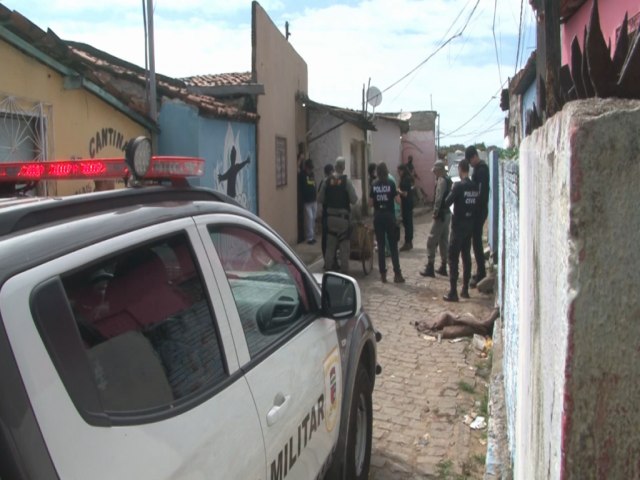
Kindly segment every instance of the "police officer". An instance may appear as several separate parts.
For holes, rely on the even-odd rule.
[[[327,216],[327,244],[324,256],[325,268],[331,269],[339,245],[340,252],[341,273],[348,273],[350,253],[350,213],[351,205],[356,204],[357,196],[353,185],[344,173],[345,167],[345,161],[343,157],[337,157],[335,164],[335,173],[323,182],[318,195],[318,201],[326,208]]]
[[[448,247],[448,240],[451,218],[451,214],[450,209],[445,206],[445,201],[452,187],[452,181],[447,174],[442,160],[436,161],[432,170],[436,177],[436,186],[433,215],[433,221],[427,243],[427,264],[424,270],[420,271],[420,275],[428,277],[435,277],[434,264],[435,260],[436,250],[439,246],[441,259],[441,266],[436,272],[447,277],[447,267],[446,267]]]
[[[446,301],[454,302],[458,301],[457,286],[459,257],[462,256],[463,268],[463,281],[460,297],[469,298],[468,290],[471,274],[471,257],[470,252],[474,221],[474,217],[478,203],[479,191],[476,185],[469,177],[469,161],[465,159],[460,161],[458,167],[461,181],[454,184],[451,191],[445,201],[445,207],[449,208],[453,203],[454,207],[449,244],[450,292],[442,297]]]
[[[478,282],[486,277],[485,260],[484,256],[483,237],[484,224],[488,216],[489,187],[489,169],[487,164],[479,158],[477,150],[475,146],[468,146],[465,152],[465,157],[473,168],[472,181],[477,185],[479,192],[478,208],[474,217],[474,222],[472,238],[472,243],[474,255],[476,262],[476,273],[473,277],[470,285],[472,288],[476,287]]]
[[[386,239],[388,242],[394,273],[394,283],[404,283],[405,280],[402,275],[399,262],[398,239],[395,216],[395,204],[399,196],[395,183],[390,180],[388,169],[384,161],[376,166],[377,179],[372,184],[369,196],[369,205],[374,207],[374,228],[378,250],[378,264],[382,282],[386,284],[387,280],[386,274],[385,241]]]

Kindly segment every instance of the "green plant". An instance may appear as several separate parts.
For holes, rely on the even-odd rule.
[[[448,460],[442,460],[436,465],[437,473],[437,478],[443,480],[447,480],[451,476],[452,472],[453,462],[447,459]]]
[[[476,388],[472,385],[462,380],[458,382],[458,387],[463,391],[469,393],[474,393]]]
[[[486,455],[482,454],[476,454],[472,457],[475,462],[481,466],[484,466],[486,462]]]
[[[480,402],[479,413],[486,418],[488,417],[488,410],[489,394],[488,390],[485,390],[485,391],[481,398],[480,397]]]

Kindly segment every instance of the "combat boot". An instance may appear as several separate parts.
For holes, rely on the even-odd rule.
[[[420,271],[419,274],[424,277],[431,277],[435,278],[434,266],[433,262],[427,262],[429,263],[425,266],[424,270]]]
[[[468,299],[470,298],[468,288],[468,286],[463,286],[461,290],[460,297],[463,298]]]
[[[443,296],[443,300],[447,301],[448,302],[458,302],[459,300],[458,295],[456,290],[454,289],[455,290],[450,290],[447,294]]]
[[[440,275],[445,276],[449,276],[448,275],[447,267],[445,263],[442,263],[440,268],[435,272],[439,274]]]
[[[394,274],[394,283],[405,283],[405,280],[400,271]]]
[[[413,247],[412,242],[405,242],[401,248],[400,247],[400,251],[408,251],[412,249],[413,249]]]

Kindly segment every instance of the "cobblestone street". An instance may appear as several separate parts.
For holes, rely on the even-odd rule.
[[[418,274],[426,262],[426,242],[431,220],[430,211],[415,216],[414,250],[400,253],[401,266],[406,284],[380,283],[376,260],[372,273],[365,277],[359,263],[351,261],[351,273],[360,282],[365,308],[384,337],[378,345],[379,359],[383,372],[377,378],[373,400],[374,420],[371,480],[430,479],[482,479],[486,446],[486,429],[472,430],[462,421],[467,414],[471,420],[477,415],[486,415],[487,383],[490,372],[489,360],[481,356],[468,337],[457,341],[435,339],[417,332],[414,322],[435,319],[441,312],[450,311],[456,314],[471,313],[480,319],[487,316],[493,304],[493,298],[471,289],[471,299],[452,304],[441,300],[448,287],[447,277],[425,278]],[[392,276],[391,261],[387,259],[389,271]]]

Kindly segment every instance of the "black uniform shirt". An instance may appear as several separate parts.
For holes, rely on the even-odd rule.
[[[472,180],[478,186],[479,192],[478,208],[481,210],[486,211],[488,207],[490,185],[489,187],[489,169],[487,164],[481,160],[474,168]]]
[[[373,201],[373,205],[376,212],[381,211],[385,211],[394,212],[394,202],[397,195],[397,190],[395,184],[386,179],[384,180],[376,180],[372,185],[370,193],[370,197]]]
[[[403,192],[407,192],[407,196],[401,196],[401,200],[402,208],[406,210],[414,209],[413,198],[413,185],[412,178],[408,175],[403,175],[400,180],[400,188]]]
[[[452,223],[453,226],[459,225],[463,223],[472,222],[474,214],[478,205],[479,191],[477,185],[467,177],[460,181],[455,183],[445,201],[445,205],[448,209],[453,203],[454,209]]]

